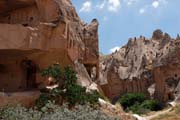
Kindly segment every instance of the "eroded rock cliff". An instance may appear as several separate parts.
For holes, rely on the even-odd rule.
[[[176,39],[171,38],[167,33],[164,33],[160,30],[156,30],[153,34],[151,39],[148,39],[142,36],[139,38],[130,38],[128,43],[119,50],[112,54],[107,56],[101,56],[100,63],[100,83],[105,93],[109,98],[114,99],[128,92],[136,93],[139,92],[144,93],[159,100],[164,101],[172,100],[180,92],[178,86],[180,83],[180,40],[178,36]]]
[[[95,19],[89,24],[84,23],[79,17],[76,12],[70,0],[1,0],[0,3],[0,91],[16,91],[23,90],[30,87],[31,88],[42,83],[40,82],[44,81],[38,71],[50,65],[55,63],[59,63],[63,66],[69,65],[73,65],[75,67],[81,67],[75,69],[85,72],[82,77],[79,73],[79,80],[80,84],[87,86],[91,84],[92,79],[91,81],[90,77],[84,77],[91,75],[93,68],[95,72],[93,79],[96,79],[98,76],[99,59],[98,50],[98,21]],[[34,81],[29,83],[26,81]],[[76,60],[76,66],[74,63]],[[16,81],[16,84],[13,82]]]

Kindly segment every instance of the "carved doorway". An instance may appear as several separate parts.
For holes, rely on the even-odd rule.
[[[25,85],[27,90],[34,89],[37,87],[36,82],[36,75],[38,71],[38,66],[35,64],[36,63],[31,60],[26,58],[27,59],[22,60],[21,65],[24,72],[26,81]]]

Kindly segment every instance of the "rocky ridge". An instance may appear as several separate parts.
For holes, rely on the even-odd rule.
[[[139,38],[130,38],[128,43],[119,50],[107,56],[102,56],[100,60],[100,83],[105,93],[111,100],[115,99],[124,94],[128,92],[137,93],[137,92],[144,93],[148,95],[153,98],[157,99],[164,102],[178,98],[180,92],[178,87],[180,83],[180,42],[179,36],[175,39],[171,38],[167,33],[163,33],[160,29],[154,31],[151,39],[148,39],[142,36]]]

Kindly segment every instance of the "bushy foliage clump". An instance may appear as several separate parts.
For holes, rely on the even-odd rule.
[[[62,71],[61,72],[61,68],[59,64],[54,64],[52,65],[47,68],[43,70],[42,69],[41,75],[44,77],[52,77],[55,83],[57,81],[60,76]]]
[[[148,109],[152,111],[157,111],[162,109],[163,105],[161,103],[156,100],[145,100],[141,105],[143,108]]]
[[[51,77],[58,83],[59,83],[59,87],[51,90],[47,92],[41,94],[41,95],[37,101],[37,107],[40,108],[42,107],[50,101],[53,102],[53,101],[57,103],[61,97],[62,99],[62,100],[67,102],[68,103],[70,107],[74,106],[77,104],[87,104],[85,103],[97,104],[98,100],[98,99],[100,96],[98,92],[96,91],[92,91],[88,93],[86,92],[86,88],[81,86],[77,84],[77,80],[76,73],[70,66],[68,66],[63,69],[61,69],[60,65],[56,64],[51,66],[46,69],[42,70],[42,76]]]
[[[163,107],[163,105],[159,103],[159,102],[155,100],[151,100],[147,98],[144,94],[138,93],[130,93],[123,95],[118,101],[123,107],[126,111],[132,111],[134,113],[139,114],[143,114],[147,113],[151,111],[157,111],[162,109]]]
[[[113,117],[108,116],[102,112],[98,109],[95,109],[87,105],[79,105],[75,107],[77,108],[73,110],[69,110],[66,105],[60,106],[50,103],[48,103],[43,107],[41,111],[36,110],[32,109],[27,109],[23,107],[19,106],[15,107],[6,106],[8,107],[2,108],[0,110],[0,119],[3,120],[119,120],[119,118]]]
[[[138,93],[130,93],[123,95],[119,100],[120,104],[122,105],[124,109],[128,109],[127,108],[136,104],[141,104],[144,100],[145,102],[146,98],[144,94]]]

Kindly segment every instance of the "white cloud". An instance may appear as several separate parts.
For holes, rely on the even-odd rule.
[[[152,4],[153,9],[154,8],[158,8],[159,6],[159,1],[154,1]]]
[[[78,11],[81,12],[90,12],[92,8],[92,3],[89,1],[85,1],[87,2],[84,2],[80,10]]]
[[[168,3],[167,0],[156,0],[152,2],[152,6],[153,8],[157,8],[161,5],[166,5]]]
[[[139,1],[140,0],[124,0],[127,5],[130,6]]]
[[[144,14],[145,12],[145,8],[141,8],[139,11],[140,14]]]
[[[120,49],[121,48],[117,46],[109,50],[110,53],[112,53]]]
[[[119,10],[120,6],[120,0],[108,0],[108,10],[113,12],[117,12]]]
[[[102,9],[104,8],[107,2],[106,0],[104,0],[104,1],[96,6],[97,8]]]
[[[146,5],[140,9],[139,10],[139,14],[143,14],[149,11],[152,11],[152,8],[156,9],[157,8],[161,6],[161,7],[167,5],[168,1],[167,3],[167,0],[156,0],[151,3],[153,4],[147,5]]]

